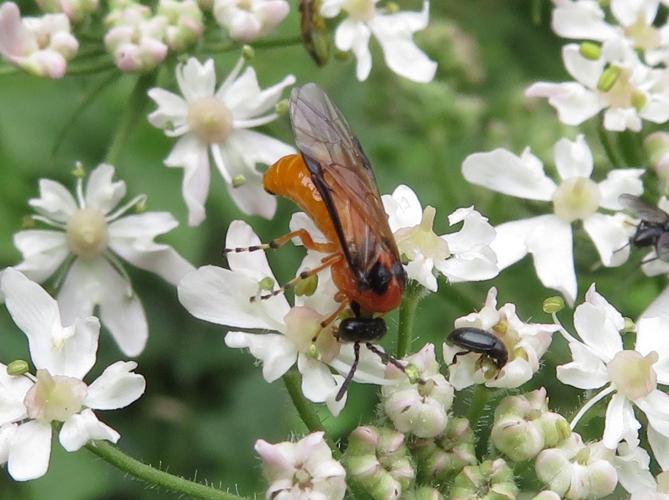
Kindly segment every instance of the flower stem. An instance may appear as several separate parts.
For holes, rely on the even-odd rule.
[[[400,306],[399,317],[398,335],[396,353],[396,358],[403,358],[409,351],[412,339],[413,327],[416,309],[419,301],[422,296],[422,287],[414,281],[410,281],[406,289]]]
[[[328,433],[313,405],[303,396],[300,385],[301,381],[298,372],[294,370],[291,370],[282,377],[284,384],[299,415],[307,428],[311,432],[324,432],[326,441],[332,451],[333,455],[336,459],[340,458],[341,454],[339,449]]]
[[[165,472],[143,463],[123,453],[120,449],[109,443],[102,441],[94,441],[85,446],[88,450],[120,470],[149,484],[163,487],[181,495],[185,495],[193,498],[207,500],[241,500],[245,498],[199,483],[188,480]]]
[[[610,163],[613,168],[619,168],[625,165],[625,163],[616,149],[610,136],[608,131],[603,127],[603,124],[600,124],[597,128],[598,137],[602,145]]]
[[[473,389],[471,401],[469,405],[469,410],[467,413],[467,419],[473,429],[478,429],[477,457],[481,457],[487,455],[489,448],[488,444],[490,433],[490,428],[492,424],[490,412],[486,413],[486,406],[489,404],[492,391],[483,384],[477,384]]]
[[[128,100],[105,158],[105,162],[115,165],[139,117],[143,114],[144,108],[147,102],[147,90],[154,85],[158,73],[154,71],[140,76],[137,81]]]
[[[618,134],[618,142],[623,156],[628,166],[635,167],[641,167],[643,160],[643,149],[641,141],[641,134],[627,130]]]

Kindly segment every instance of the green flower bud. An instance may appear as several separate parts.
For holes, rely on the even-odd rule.
[[[253,47],[249,45],[244,45],[241,50],[241,54],[245,61],[249,61],[254,58],[255,54],[255,51]]]
[[[519,462],[531,459],[548,446],[554,446],[569,436],[570,430],[567,421],[560,415],[548,411],[548,403],[545,389],[542,388],[524,395],[510,396],[501,401],[496,410],[491,435],[494,446],[513,461]]]
[[[276,103],[275,108],[276,113],[282,116],[287,114],[289,109],[289,101],[286,99],[282,99]]]
[[[16,360],[9,363],[6,367],[6,371],[8,375],[13,376],[21,376],[29,372],[30,368],[28,362],[24,360]]]
[[[564,299],[560,296],[553,296],[544,300],[543,305],[543,312],[550,314],[557,313],[564,309],[565,305]]]
[[[274,287],[275,283],[274,279],[270,277],[265,277],[259,281],[258,285],[260,289],[261,290],[268,291],[272,291]]]
[[[466,418],[455,417],[451,416],[448,421],[447,426],[442,436],[432,439],[418,439],[414,442],[413,453],[418,465],[418,476],[420,481],[424,483],[434,480],[441,481],[446,481],[459,472],[467,465],[473,465],[477,463],[475,452],[475,437]]]
[[[579,47],[579,51],[581,55],[587,59],[592,60],[598,60],[601,56],[602,51],[600,45],[592,42],[582,42]]]
[[[477,466],[466,466],[455,478],[450,494],[450,500],[500,500],[515,499],[519,491],[514,481],[513,472],[502,458],[493,461],[487,460]]]
[[[77,161],[74,168],[71,172],[72,175],[76,178],[84,178],[86,175],[86,171],[82,163],[83,162]]]
[[[244,175],[241,174],[234,176],[232,180],[232,184],[233,188],[237,188],[242,186],[247,183],[247,179]]]
[[[397,498],[412,487],[415,475],[415,471],[409,457],[408,451],[404,443],[404,435],[391,429],[368,426],[362,426],[355,429],[349,436],[349,444],[342,461],[350,476],[363,489],[375,499]]]

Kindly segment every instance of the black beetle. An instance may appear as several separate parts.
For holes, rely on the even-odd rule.
[[[453,359],[453,363],[455,363],[457,356],[471,352],[479,353],[490,359],[499,371],[505,366],[508,360],[508,352],[504,344],[499,337],[485,330],[473,327],[455,328],[448,336],[448,341],[455,345],[464,349],[464,351],[456,353]]]

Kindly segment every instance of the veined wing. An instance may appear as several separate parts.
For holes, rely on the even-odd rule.
[[[619,200],[623,206],[633,212],[639,218],[647,222],[663,224],[669,221],[669,214],[657,207],[655,207],[647,203],[637,196],[625,193],[619,196]]]

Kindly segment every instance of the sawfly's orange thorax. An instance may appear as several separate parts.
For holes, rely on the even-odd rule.
[[[329,242],[336,244],[341,251],[341,247],[332,218],[321,196],[312,179],[312,175],[306,165],[302,156],[297,153],[283,157],[275,163],[265,172],[263,181],[265,189],[270,193],[288,198],[299,206],[313,221]],[[392,253],[379,251],[378,265],[387,270],[390,280],[381,292],[365,286],[343,258],[331,266],[333,280],[338,289],[342,292],[353,302],[358,304],[363,314],[385,313],[397,308],[400,304],[405,284],[404,279],[398,279],[396,268],[402,265]],[[354,235],[347,235],[352,239]]]

